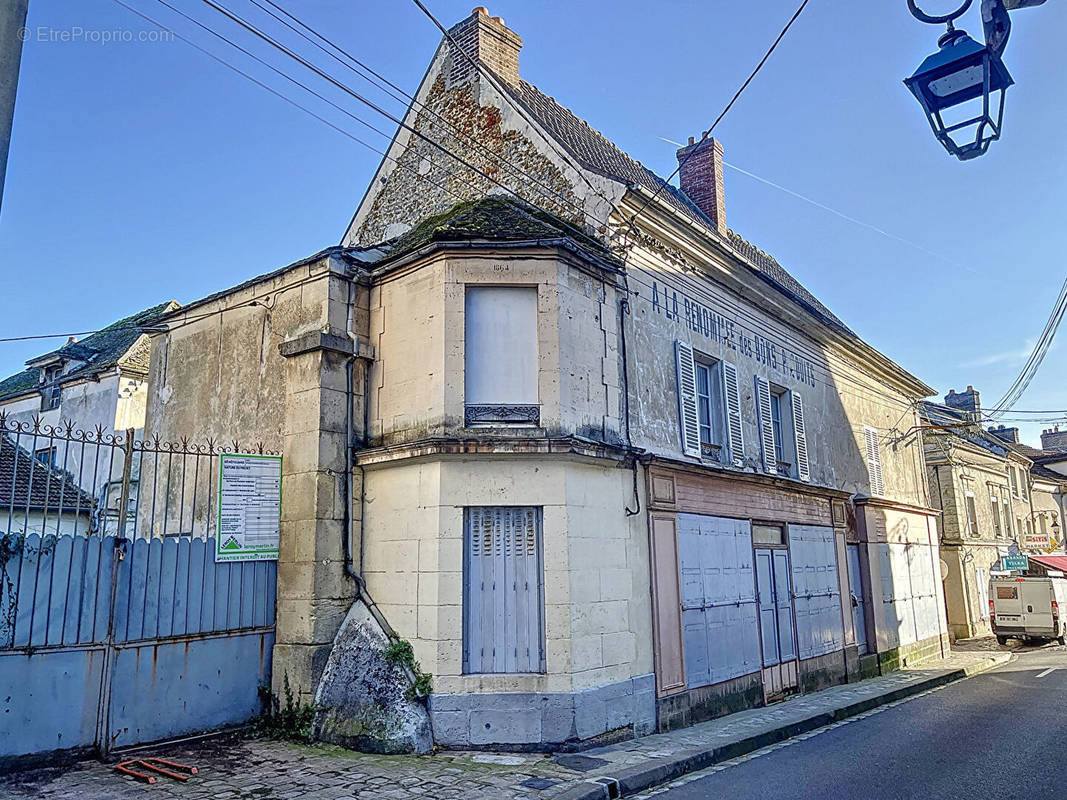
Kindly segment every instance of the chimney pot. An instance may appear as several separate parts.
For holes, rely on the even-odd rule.
[[[698,141],[693,137],[689,137],[689,144],[676,152],[679,163],[679,183],[682,191],[712,222],[720,234],[725,236],[727,232],[724,190],[723,157],[723,147],[716,138],[704,138]]]

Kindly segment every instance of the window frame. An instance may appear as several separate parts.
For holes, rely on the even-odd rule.
[[[62,388],[59,381],[63,374],[63,364],[53,364],[42,368],[41,387],[41,411],[47,411],[59,408],[62,400]]]
[[[971,538],[976,539],[981,538],[980,529],[977,512],[977,505],[975,493],[968,490],[965,495],[965,505],[967,513],[968,527]]]
[[[703,353],[694,349],[694,367],[696,378],[696,396],[699,439],[702,458],[709,458],[718,461],[723,449],[723,430],[725,425],[721,400],[722,396],[719,362]],[[701,375],[706,379],[706,393],[701,392]],[[707,420],[705,422],[702,405],[707,402]],[[708,432],[709,440],[704,439],[705,428]]]
[[[463,356],[464,378],[464,427],[539,427],[541,423],[540,385],[541,349],[539,330],[540,291],[537,285],[483,283],[464,283],[464,339]],[[471,354],[469,345],[471,320],[470,301],[472,290],[509,290],[524,291],[533,295],[533,388],[536,402],[523,403],[486,401],[471,402],[469,380]]]

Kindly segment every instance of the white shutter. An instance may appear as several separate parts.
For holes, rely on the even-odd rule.
[[[676,344],[676,357],[680,427],[683,452],[687,455],[701,457],[699,420],[696,393],[696,374],[693,348],[688,344],[679,340]]]
[[[730,458],[735,466],[742,466],[744,462],[743,429],[742,425],[741,408],[737,369],[731,362],[721,362],[724,403]]]
[[[878,431],[874,428],[865,425],[864,429],[867,465],[869,477],[871,493],[876,496],[884,496],[884,488]]]
[[[766,379],[755,376],[755,391],[759,422],[764,471],[769,474],[777,474],[777,463],[778,455],[776,451],[774,436],[770,384]]]
[[[796,459],[799,479],[806,481],[810,481],[810,466],[806,436],[806,432],[802,396],[795,392],[790,392],[793,416],[793,427]]]

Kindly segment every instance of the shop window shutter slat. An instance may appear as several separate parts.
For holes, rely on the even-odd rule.
[[[701,457],[699,420],[696,393],[696,370],[693,349],[689,344],[676,340],[676,357],[680,429],[683,451],[687,456]]]
[[[810,481],[810,464],[808,450],[803,403],[801,395],[795,392],[790,392],[793,415],[793,423],[796,459],[799,479],[806,481]]]

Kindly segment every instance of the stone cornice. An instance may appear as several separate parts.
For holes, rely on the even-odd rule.
[[[525,438],[515,438],[500,436],[481,437],[429,437],[407,442],[358,450],[355,454],[355,464],[365,468],[383,466],[399,461],[464,456],[512,457],[519,456],[537,457],[554,456],[582,459],[609,460],[619,467],[628,462],[627,448],[607,444],[572,436]]]

